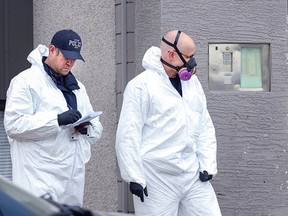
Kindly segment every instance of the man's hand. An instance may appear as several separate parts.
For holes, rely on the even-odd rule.
[[[87,134],[87,130],[89,125],[92,125],[91,122],[84,122],[79,125],[74,127],[77,133],[78,132],[82,134]]]
[[[143,191],[143,188],[140,184],[134,182],[130,182],[130,189],[131,193],[139,197],[140,197],[141,201],[144,202],[144,198],[143,193],[144,191],[144,193],[147,197],[148,195],[147,187],[146,186]]]
[[[58,126],[71,124],[79,120],[82,116],[80,112],[77,110],[71,109],[69,110],[64,112],[60,114],[58,114],[58,123],[60,125]]]
[[[203,174],[201,171],[199,177],[202,182],[206,182],[212,179],[213,175],[209,175],[207,171],[203,171]]]

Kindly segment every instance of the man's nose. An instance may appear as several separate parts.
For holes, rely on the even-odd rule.
[[[67,59],[66,64],[69,66],[73,66],[73,65],[75,61],[76,60],[71,59]]]

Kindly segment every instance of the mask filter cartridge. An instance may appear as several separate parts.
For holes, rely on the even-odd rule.
[[[182,68],[181,68],[178,73],[180,79],[186,81],[190,79],[193,74],[195,74],[196,70],[196,67],[194,67],[191,71],[191,72],[188,71],[186,67]]]
[[[180,79],[185,81],[190,79],[192,75],[192,73],[190,72],[188,72],[187,68],[183,68],[179,70],[178,74]]]

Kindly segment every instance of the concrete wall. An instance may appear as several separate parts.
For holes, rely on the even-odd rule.
[[[103,136],[100,142],[92,147],[92,156],[90,162],[87,164],[84,206],[91,209],[106,211],[117,211],[117,189],[116,166],[114,147],[115,132],[117,119],[116,118],[115,69],[115,5],[113,0],[87,0],[83,1],[73,0],[51,0],[47,1],[41,0],[34,0],[34,43],[35,47],[40,43],[49,45],[51,38],[56,31],[65,28],[70,28],[74,30],[81,36],[83,44],[82,50],[82,54],[86,62],[77,61],[72,71],[76,76],[86,87],[92,104],[95,110],[102,110],[103,113],[100,119],[104,127]]]
[[[150,0],[148,1],[136,1],[136,36],[137,73],[142,72],[141,61],[144,53],[151,45],[158,45],[162,35],[172,29],[180,29],[193,36],[197,46],[196,60],[198,64],[197,74],[202,84],[207,97],[208,108],[215,125],[218,142],[218,162],[219,174],[212,180],[224,216],[286,215],[288,209],[287,205],[288,187],[287,122],[288,104],[286,55],[287,51],[287,0],[272,1],[268,0],[225,0],[211,1],[207,0],[197,1],[183,0],[179,1],[169,0],[158,1]],[[213,92],[208,90],[208,45],[212,42],[226,42],[271,43],[271,92]]]

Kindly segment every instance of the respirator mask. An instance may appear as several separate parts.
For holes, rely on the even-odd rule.
[[[165,61],[161,58],[161,62],[167,66],[176,70],[178,73],[180,79],[185,81],[190,79],[192,75],[196,73],[196,67],[197,65],[195,60],[193,56],[191,56],[188,62],[185,60],[182,54],[179,50],[177,46],[178,40],[181,33],[181,31],[178,31],[175,40],[173,44],[168,41],[163,37],[162,40],[164,42],[175,49],[175,50],[179,56],[183,63],[183,65],[181,66],[176,66],[172,65]]]

